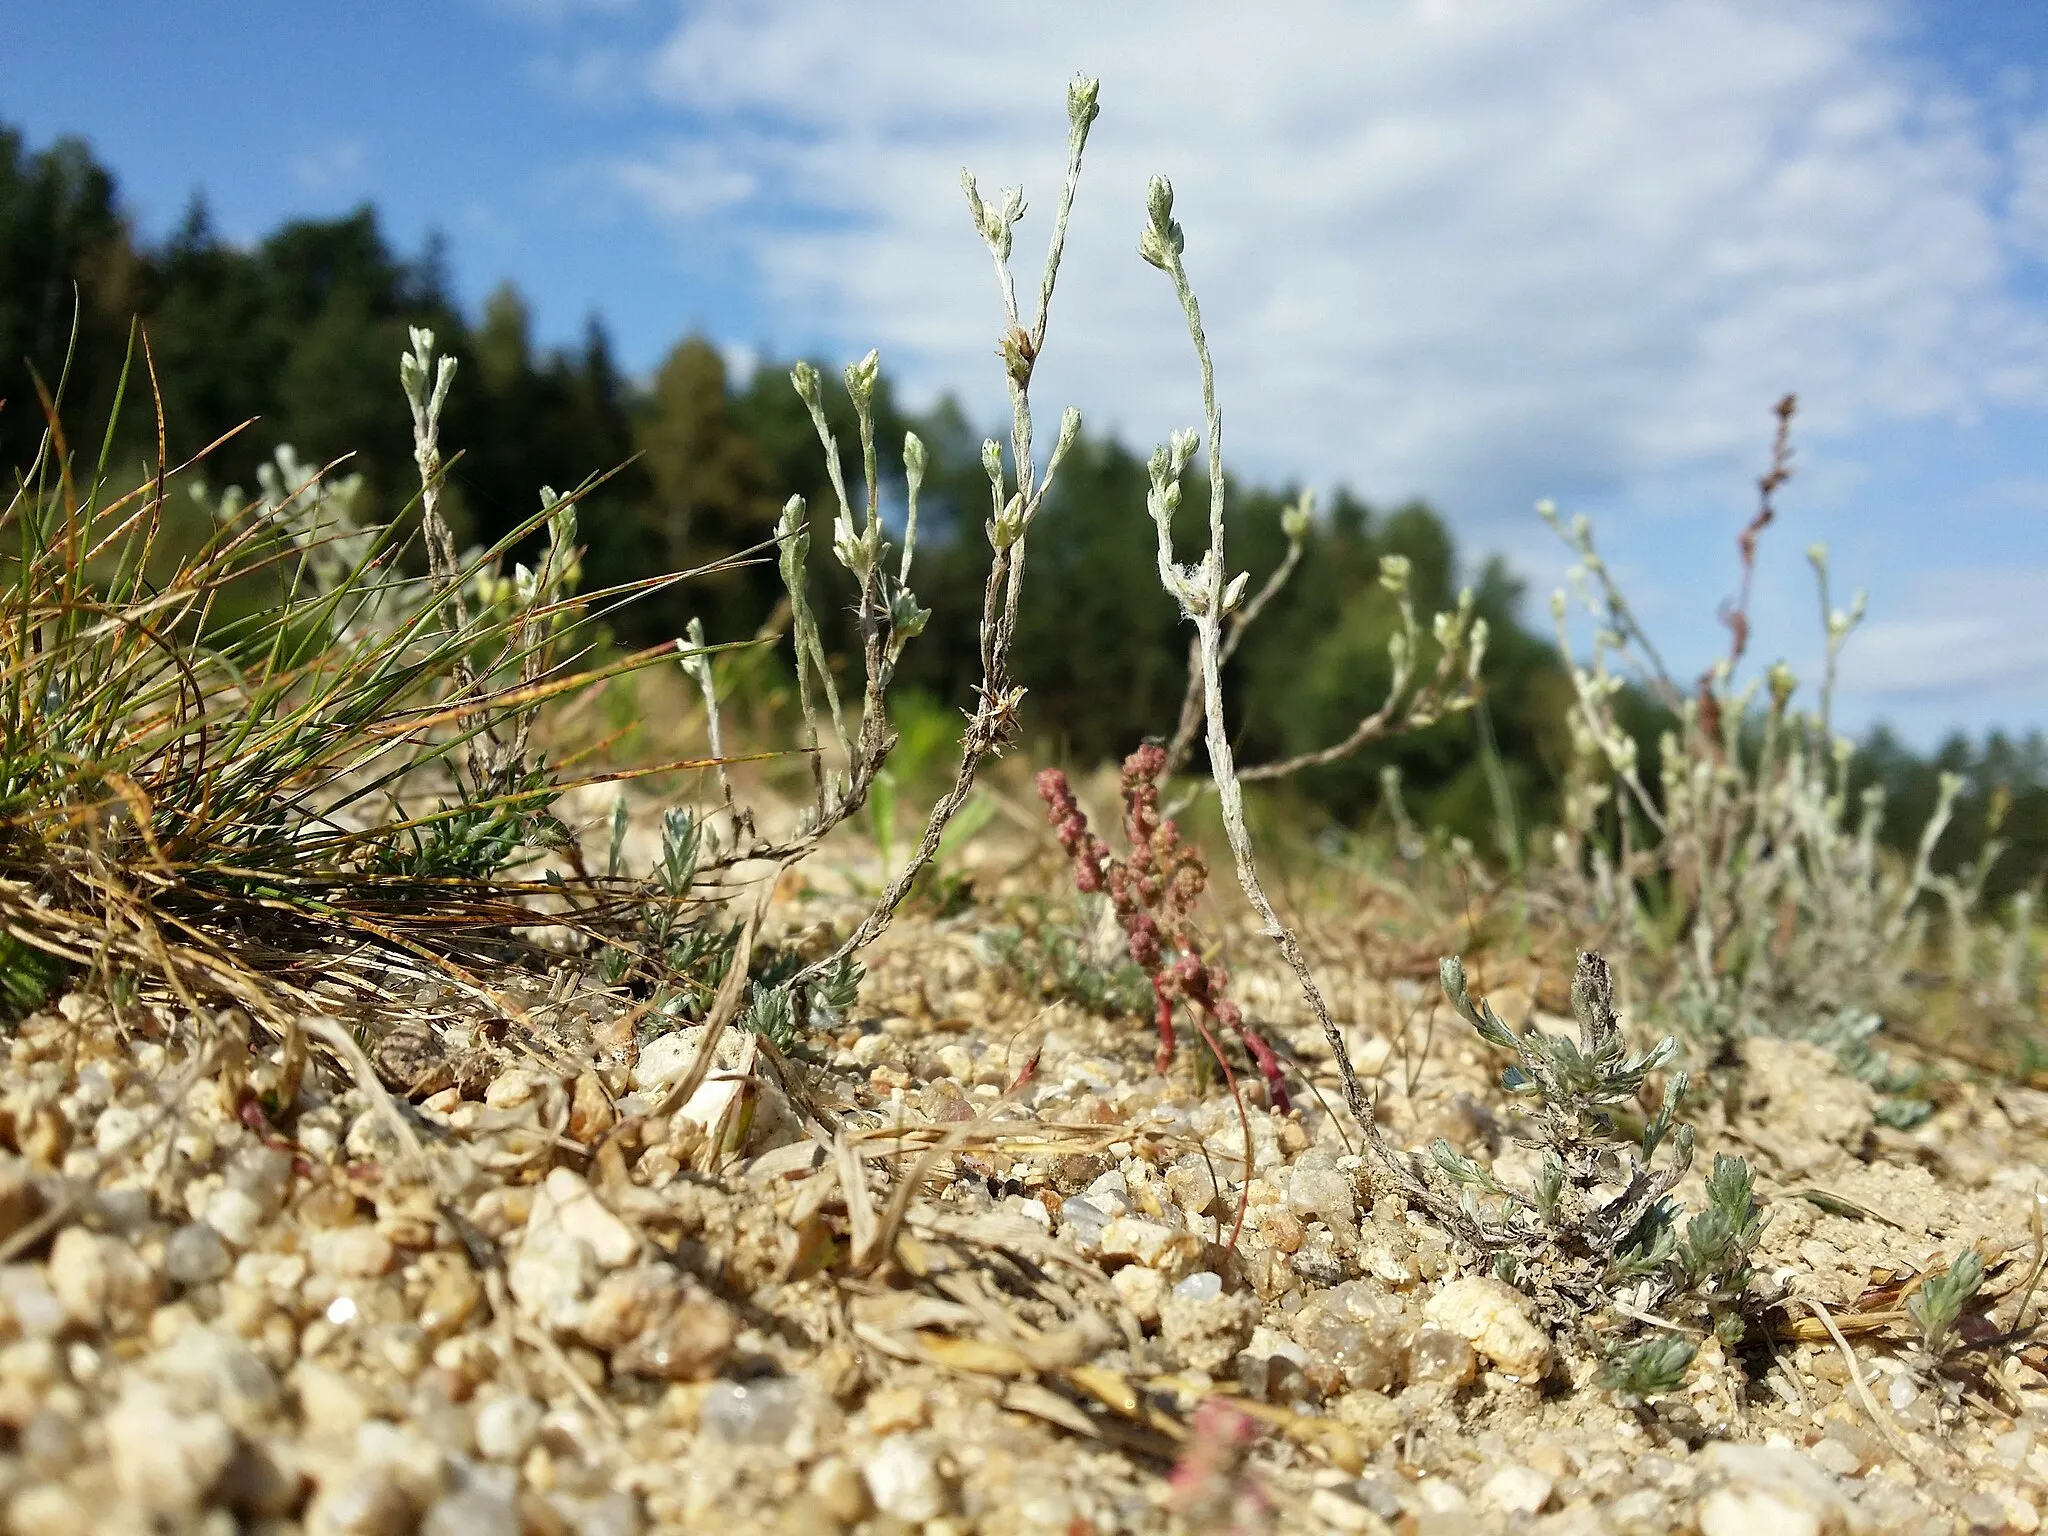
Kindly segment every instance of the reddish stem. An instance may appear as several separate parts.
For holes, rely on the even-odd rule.
[[[1159,1042],[1155,1058],[1155,1071],[1163,1075],[1170,1067],[1176,1051],[1176,1037],[1173,1019],[1173,1001],[1159,978],[1153,978],[1156,1008],[1155,1016],[1159,1037]]]

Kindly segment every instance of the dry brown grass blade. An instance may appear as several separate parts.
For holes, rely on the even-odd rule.
[[[704,1023],[704,1032],[688,1070],[648,1113],[648,1120],[661,1120],[689,1102],[703,1084],[712,1069],[719,1037],[737,1014],[747,993],[747,973],[756,939],[768,902],[782,871],[779,866],[764,883],[763,889],[742,925],[738,940]]]
[[[831,1145],[833,1162],[844,1205],[847,1211],[851,1246],[850,1262],[854,1274],[866,1273],[876,1262],[876,1240],[879,1224],[869,1198],[862,1159],[842,1132],[834,1136]]]
[[[1854,1351],[1825,1305],[1813,1298],[1800,1298],[1821,1323],[1841,1354],[1856,1396],[1871,1424],[1901,1459],[1917,1467],[1914,1457],[1890,1417],[1879,1406],[1866,1380]]]

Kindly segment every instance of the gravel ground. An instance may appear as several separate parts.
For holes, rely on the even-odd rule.
[[[2048,1362],[2016,1350],[1961,1396],[1916,1371],[1896,1314],[1896,1283],[1972,1244],[2005,1257],[1986,1286],[2009,1315],[2033,1262],[2048,1094],[1956,1080],[1930,1123],[1908,1134],[1879,1127],[1871,1095],[1810,1046],[1753,1041],[1736,1091],[1698,1113],[1701,1168],[1717,1149],[1748,1155],[1774,1205],[1759,1268],[1787,1296],[1772,1353],[1731,1361],[1709,1340],[1682,1394],[1632,1411],[1598,1388],[1584,1347],[1545,1335],[1515,1292],[1472,1267],[1417,1215],[1372,1197],[1323,1047],[1286,978],[1250,933],[1227,933],[1240,998],[1313,1086],[1292,1116],[1236,1106],[1190,1050],[1162,1077],[1147,1026],[1029,996],[985,954],[986,907],[946,921],[907,917],[878,946],[858,1009],[805,1061],[728,1030],[704,1084],[678,1108],[663,1103],[695,1059],[702,1028],[637,1039],[625,998],[541,976],[522,984],[531,1027],[421,991],[410,1030],[370,1041],[390,1094],[328,1029],[304,1056],[248,1036],[246,1020],[71,995],[13,1032],[0,1111],[0,1511],[20,1536],[157,1531],[362,1533],[919,1532],[1701,1532],[1711,1536],[1910,1530],[2035,1531],[2048,1487]],[[1337,989],[1398,1145],[1440,1136],[1507,1173],[1530,1160],[1490,1065],[1416,982],[1355,979]],[[792,943],[846,915],[834,900],[791,890],[769,920]],[[1502,976],[1494,995],[1527,1012],[1537,980]],[[1810,1297],[1844,1326],[1851,1358],[1821,1330]]]

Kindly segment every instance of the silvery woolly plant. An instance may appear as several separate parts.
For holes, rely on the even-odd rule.
[[[576,611],[581,568],[576,538],[576,498],[542,487],[540,512],[517,532],[541,524],[547,537],[537,570],[518,563],[510,576],[500,573],[498,556],[474,549],[459,554],[443,504],[446,469],[440,442],[441,418],[458,370],[457,358],[437,353],[432,330],[412,326],[409,349],[401,358],[401,381],[412,414],[415,462],[421,482],[420,509],[434,604],[448,634],[459,699],[470,705],[467,796],[479,802],[529,798],[538,776],[530,754],[539,701],[535,690],[552,667],[553,641]],[[482,655],[470,637],[479,634],[491,637]],[[524,701],[508,706],[499,703],[507,694]]]
[[[876,939],[937,851],[948,824],[966,802],[982,761],[1011,741],[1024,691],[1015,681],[1011,666],[1030,530],[1081,427],[1079,411],[1070,406],[1064,412],[1042,477],[1036,467],[1030,385],[1044,342],[1088,134],[1099,113],[1099,80],[1076,76],[1067,89],[1068,145],[1066,168],[1033,310],[1021,310],[1010,261],[1017,227],[1027,208],[1020,189],[1005,189],[994,204],[982,198],[974,176],[963,170],[962,181],[970,216],[993,261],[1006,323],[999,345],[1012,412],[1009,467],[1005,469],[1002,444],[986,439],[981,456],[990,487],[990,515],[984,529],[994,555],[984,588],[979,635],[983,674],[966,726],[952,784],[931,809],[916,845],[862,922],[831,957],[810,967],[799,980],[824,976]],[[916,472],[921,473],[924,450],[915,446]]]
[[[1607,1307],[1623,1319],[1663,1330],[1627,1348],[1611,1351],[1602,1375],[1622,1397],[1640,1399],[1672,1388],[1694,1355],[1693,1339],[1711,1332],[1731,1346],[1743,1336],[1753,1255],[1766,1219],[1744,1159],[1718,1155],[1705,1185],[1706,1205],[1687,1219],[1671,1195],[1692,1164],[1694,1131],[1676,1118],[1689,1082],[1684,1070],[1666,1074],[1655,1112],[1639,1113],[1644,1090],[1677,1054],[1677,1040],[1667,1035],[1647,1050],[1631,1051],[1615,1009],[1612,975],[1600,954],[1580,954],[1571,993],[1578,1038],[1509,1027],[1486,1002],[1472,999],[1460,960],[1443,960],[1440,984],[1456,1012],[1488,1044],[1515,1055],[1502,1086],[1529,1106],[1526,1144],[1541,1154],[1534,1181],[1516,1186],[1438,1139],[1417,1167],[1421,1178],[1454,1195],[1479,1228],[1497,1274],[1526,1291],[1555,1323]]]
[[[1475,615],[1473,589],[1462,588],[1456,608],[1432,615],[1427,646],[1410,591],[1412,564],[1406,555],[1386,554],[1379,560],[1378,583],[1396,602],[1397,626],[1388,643],[1390,678],[1380,705],[1337,741],[1291,756],[1237,768],[1240,783],[1275,780],[1356,755],[1370,744],[1426,729],[1477,704],[1488,633],[1486,619]],[[1306,490],[1280,515],[1287,546],[1281,562],[1247,600],[1241,592],[1224,620],[1217,642],[1219,666],[1228,664],[1245,634],[1298,568],[1315,507],[1314,493]],[[1177,726],[1167,746],[1163,777],[1184,768],[1204,719],[1205,684],[1198,637],[1190,645],[1189,670]]]
[[[1832,709],[1840,655],[1866,611],[1862,593],[1844,610],[1831,603],[1826,547],[1810,547],[1825,644],[1821,680],[1811,709],[1797,707],[1798,679],[1782,662],[1740,686],[1735,679],[1748,638],[1746,596],[1723,610],[1735,643],[1689,690],[1678,686],[1624,595],[1583,516],[1566,521],[1547,501],[1537,509],[1576,556],[1565,588],[1552,595],[1558,647],[1574,689],[1569,719],[1574,749],[1551,863],[1569,908],[1626,958],[1632,980],[1645,969],[1674,1018],[1712,1050],[1747,1033],[1830,1035],[1841,1018],[1883,1013],[1924,948],[1926,896],[1942,896],[1955,934],[1966,938],[1995,842],[1972,867],[1948,878],[1934,874],[1931,859],[1950,822],[1963,781],[1946,774],[1909,859],[1896,861],[1880,845],[1885,800],[1880,786],[1853,789],[1854,744],[1834,730]],[[1678,717],[1660,742],[1654,786],[1619,712],[1620,696],[1635,679]],[[1745,584],[1759,531],[1772,520],[1771,493],[1789,477],[1790,399],[1780,405],[1780,430],[1759,513],[1742,538]],[[1592,644],[1583,662],[1575,654],[1568,619],[1574,600],[1594,621]]]
[[[1280,921],[1258,874],[1222,702],[1221,667],[1229,616],[1242,601],[1249,579],[1224,573],[1226,487],[1214,373],[1198,302],[1184,264],[1185,236],[1174,216],[1172,186],[1154,178],[1139,253],[1171,280],[1188,328],[1201,378],[1208,451],[1208,539],[1198,561],[1176,561],[1171,532],[1186,470],[1202,440],[1194,431],[1177,432],[1150,459],[1148,510],[1155,524],[1159,579],[1194,627],[1210,767],[1224,829],[1244,894],[1291,968],[1338,1066],[1346,1103],[1371,1148],[1374,1189],[1426,1212],[1443,1230],[1529,1292],[1552,1323],[1561,1326],[1618,1298],[1624,1285],[1645,1305],[1681,1296],[1727,1332],[1748,1280],[1747,1259],[1762,1231],[1747,1168],[1738,1158],[1717,1160],[1710,1208],[1693,1217],[1679,1240],[1669,1194],[1691,1163],[1692,1134],[1674,1118],[1686,1084],[1682,1072],[1668,1079],[1661,1107],[1633,1143],[1615,1130],[1616,1113],[1676,1051],[1674,1040],[1637,1054],[1629,1050],[1614,1009],[1611,977],[1599,955],[1582,955],[1573,991],[1582,1029],[1578,1043],[1517,1034],[1468,997],[1460,962],[1445,960],[1442,981],[1453,1002],[1487,1041],[1518,1052],[1508,1086],[1533,1097],[1545,1159],[1535,1187],[1519,1192],[1440,1142],[1428,1158],[1405,1158],[1388,1142],[1299,938]],[[1636,1379],[1690,1361],[1690,1340],[1655,1342],[1656,1361],[1636,1360]],[[1438,618],[1439,639],[1447,653],[1464,640],[1463,617]]]
[[[845,370],[844,385],[855,416],[864,495],[856,509],[815,368],[800,362],[790,374],[824,453],[835,502],[829,548],[835,564],[852,579],[863,666],[862,693],[851,730],[835,674],[827,661],[807,580],[813,525],[804,497],[790,497],[776,527],[779,569],[788,594],[804,744],[813,764],[812,802],[800,828],[780,840],[759,836],[721,769],[720,783],[728,811],[724,847],[706,852],[706,868],[756,861],[794,864],[865,804],[897,741],[888,713],[888,691],[904,647],[922,631],[928,615],[912,589],[919,497],[929,457],[921,439],[907,433],[902,450],[907,496],[901,553],[885,537],[874,403],[880,376],[879,356],[873,352]],[[967,801],[982,763],[1012,740],[1024,691],[1015,680],[1012,660],[1030,531],[1081,428],[1078,410],[1065,409],[1041,472],[1030,386],[1043,348],[1086,143],[1099,111],[1099,82],[1078,76],[1067,88],[1068,144],[1066,171],[1033,304],[1022,305],[1010,259],[1027,204],[1018,188],[985,199],[973,175],[962,171],[969,216],[994,265],[1004,315],[999,347],[1012,414],[1008,445],[988,439],[981,450],[991,501],[985,531],[994,554],[982,596],[979,641],[983,674],[962,734],[952,783],[931,809],[918,839],[859,924],[834,952],[797,972],[782,985],[846,997],[856,955],[879,936],[939,848],[949,824]],[[700,630],[677,644],[678,658],[705,699],[719,756],[716,682]]]
[[[1198,670],[1210,773],[1237,878],[1265,933],[1280,948],[1337,1063],[1347,1108],[1372,1149],[1375,1188],[1424,1207],[1448,1232],[1476,1249],[1486,1248],[1486,1231],[1461,1203],[1422,1177],[1387,1141],[1334,1016],[1298,936],[1281,921],[1263,886],[1245,819],[1243,792],[1224,711],[1221,676],[1229,618],[1244,600],[1249,574],[1227,577],[1224,552],[1227,481],[1222,451],[1222,422],[1212,360],[1198,302],[1184,264],[1185,234],[1173,216],[1174,194],[1169,180],[1152,178],[1138,253],[1171,281],[1197,359],[1206,426],[1208,499],[1207,539],[1200,557],[1191,564],[1176,560],[1171,525],[1183,498],[1183,478],[1204,436],[1193,430],[1178,431],[1152,454],[1148,468],[1147,509],[1155,525],[1158,577],[1194,629],[1193,649]]]

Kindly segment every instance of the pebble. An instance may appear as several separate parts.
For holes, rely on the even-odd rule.
[[[932,1449],[922,1438],[907,1433],[886,1436],[862,1464],[862,1473],[876,1508],[884,1515],[915,1524],[931,1521],[946,1513],[950,1500]]]
[[[21,1334],[32,1339],[53,1337],[64,1329],[68,1321],[64,1306],[50,1287],[40,1266],[17,1264],[0,1268],[0,1299],[12,1313]]]
[[[662,1035],[642,1046],[631,1074],[631,1083],[637,1089],[657,1092],[683,1079],[694,1059],[702,1032],[701,1028]]]
[[[203,1207],[202,1220],[236,1249],[246,1249],[256,1241],[268,1219],[259,1202],[246,1191],[232,1187],[224,1187],[214,1192]]]
[[[1696,1459],[1704,1470],[1725,1474],[1726,1484],[1710,1493],[1699,1507],[1698,1520],[1701,1536],[1817,1536],[1840,1529],[1850,1516],[1850,1507],[1835,1479],[1807,1456],[1789,1448],[1717,1442],[1705,1446]]]
[[[30,1337],[0,1347],[0,1386],[30,1394],[42,1394],[57,1381],[63,1369],[58,1350],[53,1340],[47,1337]]]
[[[1093,1256],[1098,1250],[1110,1217],[1104,1209],[1085,1196],[1074,1196],[1064,1201],[1060,1213],[1060,1231],[1082,1256]]]
[[[1320,1488],[1310,1495],[1306,1510],[1316,1523],[1317,1529],[1335,1532],[1370,1532],[1384,1528],[1384,1524],[1374,1512],[1333,1488]]]
[[[178,1517],[195,1511],[231,1461],[237,1445],[234,1431],[218,1413],[181,1411],[162,1387],[142,1379],[130,1380],[104,1422],[107,1450],[116,1482],[127,1496],[151,1513]]]
[[[712,1378],[730,1357],[738,1334],[738,1321],[730,1306],[694,1286],[687,1289],[684,1298],[666,1316],[630,1340],[614,1357],[614,1365],[621,1372],[671,1381],[700,1381]]]
[[[1190,1156],[1175,1164],[1166,1174],[1165,1183],[1175,1203],[1192,1216],[1201,1216],[1210,1212],[1222,1195],[1209,1160]]]
[[[1163,1300],[1160,1310],[1160,1335],[1172,1348],[1182,1367],[1211,1372],[1219,1371],[1250,1342],[1260,1309],[1255,1298],[1247,1293],[1226,1294],[1220,1293],[1194,1298],[1180,1296],[1177,1288]]]
[[[1551,1357],[1549,1340],[1532,1320],[1526,1298],[1499,1279],[1489,1276],[1466,1276],[1448,1284],[1425,1301],[1424,1314],[1427,1321],[1465,1339],[1480,1354],[1510,1374],[1525,1380],[1538,1379],[1547,1371]]]
[[[1286,1177],[1288,1208],[1299,1217],[1320,1219],[1343,1241],[1352,1241],[1357,1237],[1356,1195],[1354,1183],[1349,1176],[1334,1167],[1303,1160],[1290,1169]]]
[[[1194,1302],[1206,1301],[1221,1295],[1223,1290],[1222,1276],[1212,1271],[1198,1271],[1185,1277],[1172,1287],[1172,1295],[1177,1299]]]
[[[745,1383],[717,1382],[705,1393],[699,1408],[699,1430],[707,1439],[738,1445],[780,1445],[794,1428],[802,1398],[802,1386],[794,1380],[771,1378]]]
[[[1322,1294],[1294,1314],[1290,1330],[1306,1354],[1305,1375],[1319,1390],[1328,1393],[1350,1390],[1389,1391],[1398,1385],[1413,1324],[1404,1305],[1393,1296],[1362,1281],[1348,1282]]]
[[[1109,1219],[1128,1214],[1133,1207],[1126,1177],[1121,1169],[1111,1168],[1092,1181],[1082,1195]]]
[[[1716,1490],[1703,1501],[1696,1516],[1700,1536],[1821,1536],[1830,1529],[1819,1512],[1805,1505],[1790,1502],[1775,1492],[1744,1485]]]
[[[663,1320],[677,1306],[683,1285],[680,1274],[668,1265],[643,1264],[605,1276],[598,1284],[577,1326],[579,1335],[595,1348],[609,1351],[619,1349]]]
[[[1809,1448],[1808,1455],[1816,1464],[1832,1474],[1843,1477],[1857,1476],[1861,1473],[1863,1464],[1861,1457],[1839,1440],[1824,1437]]]
[[[590,1497],[577,1497],[557,1492],[548,1501],[553,1513],[562,1522],[570,1536],[639,1536],[641,1521],[638,1505],[630,1495],[622,1492],[612,1492]]]
[[[424,1254],[419,1262],[428,1274],[426,1289],[417,1313],[418,1326],[428,1338],[437,1341],[454,1333],[476,1310],[483,1298],[481,1285],[466,1260],[456,1254]]]
[[[1438,1477],[1423,1477],[1414,1484],[1414,1492],[1426,1510],[1441,1514],[1457,1514],[1466,1510],[1469,1502],[1463,1491],[1447,1479]]]
[[[72,1226],[59,1234],[48,1264],[49,1284],[69,1317],[80,1325],[119,1334],[139,1330],[146,1324],[160,1294],[156,1274],[126,1243]]]
[[[1289,1267],[1298,1275],[1317,1287],[1335,1287],[1345,1280],[1350,1269],[1346,1250],[1352,1245],[1341,1244],[1336,1233],[1322,1222],[1309,1224],[1302,1246],[1289,1260]]]
[[[224,1277],[232,1267],[233,1257],[216,1229],[202,1222],[185,1225],[172,1233],[165,1243],[165,1267],[168,1278],[178,1285],[189,1288],[211,1283]]]
[[[1170,1280],[1185,1278],[1199,1267],[1203,1243],[1190,1232],[1141,1218],[1124,1216],[1112,1219],[1103,1230],[1099,1245],[1101,1256],[1107,1260],[1122,1259],[1135,1262],[1160,1272]]]
[[[1161,1306],[1170,1290],[1165,1277],[1156,1271],[1137,1265],[1128,1265],[1110,1275],[1112,1287],[1141,1324],[1149,1327],[1158,1324]]]
[[[1456,1389],[1472,1383],[1477,1373],[1476,1351],[1467,1340],[1447,1330],[1432,1326],[1425,1326],[1417,1331],[1408,1343],[1406,1379],[1412,1384],[1436,1384]]]
[[[1549,1502],[1554,1490],[1554,1478],[1530,1466],[1509,1465],[1496,1472],[1483,1483],[1479,1491],[1479,1499],[1482,1504],[1503,1513],[1533,1515],[1540,1512]]]
[[[520,1536],[523,1528],[514,1491],[481,1488],[471,1488],[443,1496],[429,1509],[420,1527],[420,1536]]]
[[[570,1112],[565,1133],[571,1138],[589,1147],[617,1123],[617,1112],[597,1076],[589,1071],[578,1075],[573,1085]]]
[[[322,1486],[308,1509],[304,1526],[307,1536],[409,1536],[419,1516],[417,1507],[390,1467],[369,1462]]]
[[[537,1074],[522,1068],[511,1068],[497,1075],[486,1087],[484,1101],[488,1108],[501,1111],[515,1109],[530,1103],[544,1091],[543,1079]]]
[[[293,1176],[293,1160],[290,1153],[270,1146],[259,1145],[247,1148],[237,1156],[227,1171],[227,1187],[247,1195],[255,1204],[263,1221],[275,1217],[283,1208]]]
[[[586,1298],[598,1274],[598,1262],[589,1244],[552,1223],[535,1224],[528,1228],[507,1270],[507,1284],[520,1309],[555,1333],[571,1333],[580,1325]]]
[[[305,1428],[313,1434],[351,1435],[370,1414],[371,1404],[361,1389],[350,1378],[331,1368],[311,1360],[301,1360],[292,1372],[292,1382]]]
[[[929,1407],[925,1394],[915,1387],[903,1386],[881,1389],[871,1392],[863,1408],[862,1415],[870,1432],[882,1436],[925,1427],[929,1422]]]
[[[491,1461],[510,1464],[522,1460],[538,1436],[545,1416],[543,1406],[530,1397],[513,1393],[493,1393],[479,1403],[474,1414],[474,1435],[478,1453]]]
[[[365,1223],[351,1226],[313,1231],[310,1240],[310,1257],[315,1270],[326,1274],[358,1278],[375,1278],[389,1273],[397,1263],[396,1248],[377,1227]]]
[[[145,1129],[146,1121],[144,1115],[138,1110],[115,1104],[101,1112],[93,1128],[94,1149],[104,1157],[115,1156],[137,1139]]]
[[[569,1235],[587,1243],[598,1263],[606,1269],[621,1268],[639,1256],[640,1242],[634,1231],[604,1206],[582,1177],[565,1167],[551,1170],[527,1220],[529,1229],[554,1223]]]
[[[435,1501],[443,1490],[448,1474],[447,1458],[434,1440],[410,1424],[402,1426],[384,1418],[371,1418],[358,1427],[355,1439],[358,1460],[386,1467],[416,1506],[424,1507]]]
[[[23,1459],[42,1474],[61,1478],[74,1466],[82,1448],[78,1429],[64,1416],[47,1408],[37,1412],[18,1432],[16,1448]]]
[[[96,1525],[95,1519],[69,1490],[53,1483],[34,1484],[13,1496],[6,1505],[6,1528],[17,1536],[90,1536]]]
[[[1282,1253],[1290,1255],[1300,1250],[1306,1237],[1306,1228],[1299,1218],[1291,1212],[1283,1210],[1270,1210],[1264,1217],[1258,1228],[1260,1234],[1270,1246]]]
[[[222,1328],[195,1325],[184,1330],[144,1362],[147,1372],[196,1405],[215,1407],[239,1430],[247,1434],[270,1419],[278,1410],[283,1396],[276,1375],[266,1361],[239,1338]]]
[[[849,1463],[837,1456],[829,1456],[815,1465],[806,1479],[807,1490],[818,1502],[824,1512],[842,1525],[852,1525],[869,1513],[870,1503],[866,1482]]]

